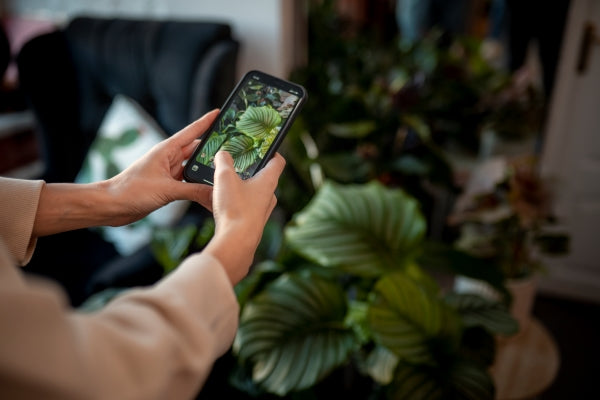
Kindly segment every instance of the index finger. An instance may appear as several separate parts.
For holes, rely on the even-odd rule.
[[[171,136],[170,140],[175,141],[179,147],[183,147],[189,144],[200,137],[211,126],[215,119],[218,114],[219,110],[215,109],[205,114],[200,118],[191,123],[178,132]]]

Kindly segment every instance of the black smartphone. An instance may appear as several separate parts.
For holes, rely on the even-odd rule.
[[[252,176],[263,167],[276,152],[307,97],[306,91],[302,86],[260,71],[253,70],[245,74],[231,93],[211,127],[202,135],[200,143],[187,162],[184,169],[184,179],[189,182],[213,184],[214,168],[213,159],[218,150],[226,150],[233,156],[235,170],[243,180]]]

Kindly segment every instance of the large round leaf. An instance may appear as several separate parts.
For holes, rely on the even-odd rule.
[[[426,366],[422,365],[401,364],[396,370],[393,383],[389,386],[389,399],[416,400],[444,400],[444,388],[439,383],[439,377],[432,374],[432,370]]]
[[[255,162],[258,156],[258,149],[255,147],[254,140],[250,137],[243,135],[239,135],[233,137],[224,143],[221,149],[230,152],[234,160],[234,167],[238,173],[243,171]]]
[[[494,383],[486,368],[476,364],[467,360],[459,360],[448,368],[448,373],[446,377],[449,387],[453,394],[452,398],[460,398],[468,400],[490,400],[494,399],[495,389]]]
[[[264,139],[270,135],[276,133],[275,128],[282,122],[281,117],[277,111],[270,106],[265,106],[257,107],[251,106],[245,111],[236,124],[236,128],[240,131],[258,141]]]
[[[393,399],[414,400],[462,399],[467,400],[490,400],[494,398],[494,383],[485,368],[468,361],[459,359],[443,366],[400,364],[396,371],[393,382],[389,388],[389,398]]]
[[[350,352],[356,348],[356,340],[352,330],[345,326],[344,321],[347,305],[345,294],[338,285],[314,275],[303,276],[296,274],[284,274],[246,304],[241,315],[240,326],[234,344],[234,350],[242,361],[250,361],[253,366],[253,380],[270,392],[283,395],[291,391],[304,389],[312,386],[332,370],[347,361]]]
[[[377,282],[374,289],[374,294],[369,310],[368,319],[375,341],[390,350],[401,359],[416,363],[424,363],[431,362],[433,357],[429,346],[431,340],[440,334],[444,328],[445,312],[442,302],[432,293],[401,273],[395,273],[384,277]]]
[[[342,185],[326,182],[305,209],[295,216],[293,224],[286,228],[286,236],[290,245],[301,254],[322,266],[339,268],[344,271],[367,277],[376,277],[387,271],[401,268],[414,257],[416,250],[422,242],[426,229],[426,224],[416,200],[399,189],[388,189],[376,181],[365,185]]]
[[[219,134],[215,132],[208,138],[206,143],[203,147],[201,152],[196,156],[196,161],[207,165],[211,163],[216,153],[227,137],[227,135]]]

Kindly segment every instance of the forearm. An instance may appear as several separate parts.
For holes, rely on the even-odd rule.
[[[245,232],[243,224],[228,223],[223,227],[217,227],[217,231],[214,236],[208,244],[203,250],[203,254],[211,256],[218,260],[223,267],[232,284],[235,285],[246,276],[249,269],[253,261],[255,252],[261,236],[253,239],[255,232]]]
[[[0,391],[8,398],[79,398],[178,399],[191,398],[208,375],[214,361],[228,349],[234,337],[237,325],[238,308],[234,292],[218,262],[209,257],[195,255],[187,258],[182,265],[154,287],[133,290],[113,300],[99,313],[90,315],[67,312],[60,292],[49,285],[23,281],[17,270],[1,263],[10,263],[0,249],[0,273],[4,272],[0,281],[0,314],[5,324],[0,351]]]
[[[81,228],[105,225],[114,225],[114,221],[118,220],[119,206],[117,199],[111,194],[106,181],[88,184],[56,183],[46,184],[42,190],[33,229],[33,236],[38,237]]]

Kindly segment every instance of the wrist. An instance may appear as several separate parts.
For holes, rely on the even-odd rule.
[[[104,182],[86,184],[58,183],[46,184],[41,193],[33,232],[36,237],[72,230],[94,226],[108,225],[113,219],[117,209],[112,200],[112,196]]]
[[[239,281],[245,277],[252,263],[257,244],[247,235],[244,235],[244,231],[242,228],[236,229],[234,225],[228,225],[227,230],[217,230],[214,236],[204,249],[203,253],[212,256],[220,262],[233,285],[237,284]]]

